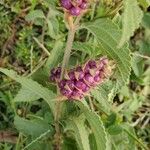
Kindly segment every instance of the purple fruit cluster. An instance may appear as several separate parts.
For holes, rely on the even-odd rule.
[[[66,9],[69,13],[69,14],[73,16],[77,16],[80,15],[81,11],[86,9],[87,7],[87,0],[60,0],[61,6]]]
[[[50,79],[51,81],[57,83],[58,86],[60,90],[60,93],[65,96],[69,99],[82,99],[89,91],[92,88],[103,82],[106,77],[107,77],[108,65],[109,60],[105,57],[102,57],[102,58],[96,61],[94,60],[90,60],[87,62],[82,66],[78,66],[75,68],[66,73],[65,74],[64,79],[60,80],[61,72],[61,68],[59,67],[51,70],[51,74]]]

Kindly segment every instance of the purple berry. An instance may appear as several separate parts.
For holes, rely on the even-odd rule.
[[[88,74],[86,74],[84,79],[89,83],[92,84],[94,83],[94,79],[92,75]]]
[[[68,86],[72,91],[74,89],[75,85],[74,86],[74,81],[70,80],[69,79],[66,83],[67,86],[68,84]]]
[[[71,0],[61,0],[61,3],[62,7],[63,7],[68,10],[71,9],[72,5]]]
[[[55,81],[55,76],[51,75],[50,77],[50,81],[55,82],[56,80]]]
[[[85,92],[89,91],[90,87],[88,86],[87,86],[83,89],[81,90],[84,92]]]
[[[88,62],[90,69],[93,69],[97,67],[96,64],[97,63],[93,60],[91,60]]]
[[[71,96],[72,92],[71,90],[65,89],[61,89],[60,91],[62,94],[63,95],[69,98]]]
[[[61,75],[60,73],[59,73],[55,75],[56,79],[60,79]]]
[[[79,78],[79,80],[83,79],[84,75],[84,73],[81,66],[78,66],[76,69],[76,74],[75,74],[78,80]]]
[[[82,67],[80,66],[79,65],[76,69],[77,73],[78,72],[82,71]]]
[[[82,2],[82,3],[79,7],[82,9],[86,9],[87,7],[87,3],[86,2]]]
[[[66,84],[67,80],[63,79],[65,80],[61,80],[58,84],[58,85],[60,88],[64,88],[64,87]]]
[[[76,16],[80,15],[81,9],[78,7],[73,7],[70,9],[70,13],[72,16]]]
[[[96,75],[94,78],[95,83],[96,82],[99,82],[101,80],[100,75]]]
[[[71,80],[75,80],[76,78],[75,79],[75,74],[73,70],[69,72],[68,75],[70,79]]]
[[[75,89],[72,93],[72,97],[74,98],[78,98],[76,97],[81,98],[83,97],[82,91],[81,93],[79,90]]]
[[[78,89],[82,89],[81,90],[86,88],[87,85],[85,84],[83,80],[79,81],[76,81],[75,85]]]
[[[76,3],[78,6],[82,4],[82,0],[76,0]]]
[[[56,69],[56,73],[61,73],[61,67],[59,67]]]

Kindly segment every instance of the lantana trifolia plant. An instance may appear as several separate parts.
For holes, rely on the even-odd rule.
[[[135,90],[131,97],[130,83],[133,79],[143,84],[144,80],[142,81],[133,75],[133,71],[139,74],[138,66],[135,65],[134,53],[131,52],[133,39],[129,42],[134,33],[140,26],[142,22],[143,12],[141,8],[146,5],[147,0],[66,0],[62,0],[36,1],[31,1],[33,6],[26,9],[19,15],[18,20],[26,14],[25,23],[29,29],[26,31],[17,36],[23,36],[24,42],[30,41],[30,63],[31,69],[24,76],[18,75],[15,71],[0,67],[0,71],[21,84],[21,88],[10,104],[14,114],[14,127],[18,135],[15,147],[16,150],[25,150],[29,149],[34,150],[46,150],[50,149],[59,150],[135,150],[140,149],[149,150],[142,140],[136,135],[136,131],[132,122],[134,113],[137,107],[142,105],[142,96],[137,96]],[[35,68],[33,58],[34,48],[37,49],[42,49],[44,53]],[[26,40],[27,34],[23,34],[28,31],[30,34],[38,37],[32,37]],[[11,9],[15,12],[20,11],[13,6]],[[42,53],[35,53],[38,57]],[[17,37],[15,32],[13,37]],[[21,111],[20,107],[23,107],[23,111]],[[26,46],[18,46],[23,48]],[[32,43],[32,38],[35,43]],[[18,84],[16,89],[18,90]]]

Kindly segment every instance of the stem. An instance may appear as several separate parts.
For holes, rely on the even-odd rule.
[[[56,132],[54,138],[56,139],[54,140],[55,142],[54,150],[60,150],[61,149],[60,144],[61,146],[61,134],[59,126],[59,121],[61,109],[61,106],[59,100],[56,104],[56,108],[55,119],[55,128]]]
[[[45,48],[43,44],[39,42],[39,40],[37,38],[33,37],[33,38],[35,41],[44,52],[49,56],[50,56],[50,55],[49,51]]]
[[[19,150],[20,148],[20,143],[22,142],[20,142],[22,134],[19,132],[19,135],[17,141],[15,150]]]
[[[78,27],[78,25],[81,19],[84,14],[85,13],[81,14],[80,17],[79,15],[73,24],[73,26],[69,28],[67,41],[66,45],[65,52],[62,64],[62,65],[61,80],[63,78],[64,74],[65,67],[66,67],[69,61],[70,56],[73,43],[75,35],[75,33]]]
[[[64,74],[65,67],[67,66],[70,56],[72,45],[74,40],[75,32],[75,28],[73,27],[74,28],[70,28],[68,34],[68,39],[67,40],[65,52],[62,64],[62,68],[61,79],[63,78]]]

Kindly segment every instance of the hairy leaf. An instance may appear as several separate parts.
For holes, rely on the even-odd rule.
[[[51,54],[48,59],[45,66],[46,68],[47,73],[49,74],[49,72],[54,66],[55,68],[57,64],[58,66],[58,62],[59,63],[61,59],[59,58],[62,56],[63,52],[64,52],[63,47],[64,46],[62,41],[58,40],[55,44],[53,50],[52,49]]]
[[[123,21],[123,30],[121,40],[120,39],[119,47],[122,47],[126,41],[128,41],[131,36],[133,36],[134,32],[139,26],[139,25],[142,20],[143,15],[142,11],[138,5],[138,4],[137,0],[124,0],[124,6]]]
[[[80,108],[83,112],[86,118],[89,123],[93,133],[95,137],[97,150],[106,150],[107,148],[107,143],[108,141],[105,129],[102,120],[101,122],[101,118],[94,112],[93,112],[86,107],[83,103],[79,102],[77,103]]]
[[[36,96],[40,98],[43,98],[49,105],[52,111],[54,112],[54,101],[53,101],[55,98],[55,94],[51,91],[49,91],[49,90],[38,83],[28,78],[19,76],[20,75],[17,75],[15,71],[2,68],[0,68],[0,72],[4,73],[5,74],[11,78],[18,82],[25,88],[29,90],[29,94],[30,93],[32,92],[35,99]]]
[[[90,43],[87,43],[83,42],[85,43],[81,42],[74,42],[73,47],[73,49],[81,51],[85,53],[86,53],[91,57],[95,56],[101,53],[98,47],[96,47]]]
[[[33,137],[37,137],[41,135],[43,133],[50,129],[51,131],[52,129],[51,125],[50,127],[48,123],[43,120],[39,119],[33,120],[29,120],[22,118],[18,116],[15,116],[14,121],[15,127],[21,132],[26,135],[31,135]]]
[[[78,144],[79,149],[84,150],[90,150],[90,148],[88,136],[88,132],[85,125],[85,118],[82,117],[84,116],[79,116],[81,117],[75,118],[75,117],[68,120],[67,121],[67,125],[65,130],[68,130],[73,132],[73,136],[75,136],[75,138]]]
[[[127,45],[124,45],[121,49],[117,49],[117,45],[119,40],[121,36],[121,32],[117,25],[114,24],[111,20],[107,19],[99,19],[94,22],[85,24],[81,27],[87,29],[95,36],[98,41],[100,46],[104,48],[102,49],[101,49],[103,54],[106,55],[112,59],[113,59],[116,64],[116,69],[115,73],[114,78],[116,78],[117,84],[116,84],[118,88],[123,85],[127,83],[129,78],[131,68],[131,64],[130,51]]]
[[[38,10],[33,10],[30,12],[29,13],[26,17],[25,19],[28,21],[33,21],[38,18],[45,18],[44,14],[42,10],[40,10],[36,9]]]
[[[37,100],[40,98],[39,95],[33,94],[33,92],[26,88],[22,87],[19,91],[17,95],[15,96],[14,101],[17,102],[29,102]]]

